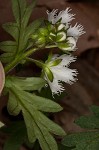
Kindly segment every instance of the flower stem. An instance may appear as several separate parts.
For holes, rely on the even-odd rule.
[[[45,48],[56,48],[58,46],[56,45],[49,45],[45,46]]]
[[[39,50],[39,48],[33,48],[29,50],[23,54],[19,54],[11,63],[6,66],[5,65],[4,71],[5,69],[5,73],[7,73],[13,69],[18,63],[24,59],[29,56],[37,50]]]
[[[43,68],[44,65],[46,65],[42,62],[38,60],[26,57],[25,61],[26,60],[30,62],[33,62],[34,63],[41,68]]]

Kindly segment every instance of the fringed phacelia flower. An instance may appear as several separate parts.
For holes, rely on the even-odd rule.
[[[56,94],[58,94],[64,91],[64,89],[63,82],[71,84],[75,81],[76,81],[77,71],[74,69],[69,69],[68,67],[70,63],[75,61],[76,60],[75,57],[71,56],[71,52],[77,49],[76,48],[76,47],[78,39],[81,35],[85,33],[84,29],[82,25],[77,23],[73,26],[71,25],[71,21],[76,18],[74,18],[75,14],[72,14],[70,8],[65,9],[67,10],[60,11],[58,14],[58,9],[55,10],[55,9],[51,12],[47,11],[48,16],[48,20],[46,20],[44,21],[45,25],[36,32],[36,34],[34,34],[31,36],[34,41],[35,39],[35,44],[40,47],[50,48],[53,47],[57,47],[62,50],[63,50],[63,52],[67,53],[67,55],[65,54],[60,56],[54,55],[55,56],[49,55],[48,59],[44,64],[42,61],[42,65],[40,62],[41,65],[39,65],[42,69],[42,77],[46,80],[49,85],[53,95]]]
[[[79,37],[80,36],[86,32],[82,30],[84,29],[82,25],[76,23],[73,27],[71,24],[71,21],[76,18],[74,18],[75,14],[72,14],[70,8],[65,9],[67,10],[60,11],[58,14],[58,9],[55,10],[55,9],[51,12],[47,11],[48,16],[48,20],[45,20],[44,22],[44,26],[38,29],[37,32],[32,35],[31,36],[31,37],[34,42],[36,46],[41,47],[49,47],[49,48],[53,47],[57,47],[67,53],[68,51],[72,51],[76,50],[77,41]]]
[[[75,80],[76,82],[76,78],[75,78],[77,74],[77,71],[74,69],[70,69],[68,68],[70,63],[75,61],[76,59],[76,58],[70,55],[68,55],[64,54],[64,55],[59,56],[57,55],[52,55],[54,56],[50,57],[50,60],[48,57],[48,59],[45,63],[45,67],[43,67],[42,73],[43,77],[47,82],[49,85],[52,92],[52,95],[57,94],[59,94],[65,90],[64,86],[63,88],[63,83],[61,82],[69,83],[67,84],[72,84]]]
[[[52,12],[47,11],[48,17],[48,21],[51,22],[53,23],[51,24],[56,24],[61,18],[61,23],[65,24],[69,24],[69,22],[70,22],[74,19],[76,18],[74,18],[75,14],[72,14],[70,13],[71,9],[69,8],[65,9],[67,10],[60,11],[58,14],[58,9],[55,10],[54,8]]]
[[[47,11],[48,17],[48,21],[50,22],[51,26],[50,34],[49,37],[52,41],[53,42],[57,45],[57,47],[61,49],[65,52],[70,51],[74,51],[76,48],[76,44],[79,37],[80,36],[86,32],[82,30],[84,29],[82,25],[76,23],[74,27],[72,27],[70,23],[74,19],[75,14],[73,14],[71,13],[71,9],[69,8],[65,9],[67,10],[61,11],[60,10],[59,14],[57,8],[55,11],[55,9],[51,12]]]

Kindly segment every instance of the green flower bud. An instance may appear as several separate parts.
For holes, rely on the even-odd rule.
[[[56,39],[56,34],[52,32],[51,32],[49,36],[49,38],[51,41],[55,41]]]
[[[38,38],[38,34],[33,34],[32,36],[31,34],[31,39],[36,40]]]
[[[71,47],[70,47],[69,43],[58,43],[57,45],[59,49],[63,50],[64,52],[67,51],[65,52],[70,51]]]
[[[45,45],[46,41],[46,40],[44,36],[39,36],[36,42],[37,46],[42,47]]]
[[[62,42],[66,40],[66,33],[64,32],[61,32],[57,33],[56,43],[57,42]]]
[[[48,35],[48,29],[44,28],[40,28],[39,31],[41,35],[46,36]]]

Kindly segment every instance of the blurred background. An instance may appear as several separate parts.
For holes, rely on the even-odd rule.
[[[72,13],[76,14],[76,18],[73,22],[74,25],[76,21],[77,22],[83,25],[86,32],[79,40],[77,46],[78,48],[74,55],[77,55],[78,57],[77,61],[73,64],[71,66],[72,68],[76,68],[79,72],[78,77],[78,81],[74,84],[72,86],[68,85],[65,85],[66,89],[66,96],[61,100],[58,102],[64,107],[63,111],[59,113],[54,115],[54,120],[58,123],[67,131],[71,133],[72,132],[78,132],[83,130],[75,124],[74,125],[74,120],[78,117],[82,115],[86,115],[90,113],[88,107],[89,106],[93,104],[98,105],[99,105],[99,2],[95,0],[38,0],[36,8],[35,8],[31,17],[30,22],[35,19],[40,18],[47,18],[46,10],[58,9],[61,10],[66,9],[64,8],[69,7],[72,9]],[[9,22],[14,20],[12,13],[11,6],[11,0],[0,0],[0,41],[10,39],[11,37],[2,29],[1,25],[4,23]],[[6,121],[10,118],[6,118],[9,117],[4,113],[3,109],[6,105],[6,101],[4,100],[5,101],[0,101],[0,120]],[[3,142],[4,140],[2,136],[0,142],[1,148],[0,150],[2,150]],[[41,57],[42,54],[36,54],[35,53],[36,57]],[[28,2],[32,0],[27,0]]]

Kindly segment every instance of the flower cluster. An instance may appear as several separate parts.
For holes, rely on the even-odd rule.
[[[49,48],[53,45],[57,47],[67,53],[69,51],[74,51],[76,48],[76,44],[78,39],[81,35],[85,33],[86,32],[82,30],[84,29],[82,25],[76,23],[73,27],[70,23],[74,18],[75,15],[70,13],[71,9],[67,8],[66,10],[58,12],[58,10],[57,9],[52,11],[52,12],[47,11],[48,16],[48,20],[49,21],[45,20],[45,26],[43,28],[39,28],[39,29],[36,33],[31,36],[32,40],[35,40],[35,44],[39,46],[39,47],[46,46],[46,45],[50,47]]]
[[[76,60],[75,57],[71,56],[71,54],[70,53],[75,50],[76,50],[76,47],[78,39],[81,35],[85,33],[83,26],[77,23],[73,26],[71,24],[72,19],[73,21],[75,15],[73,14],[71,14],[71,10],[72,9],[68,8],[66,10],[58,12],[57,8],[55,11],[55,9],[51,12],[47,11],[48,17],[48,21],[45,21],[45,25],[42,29],[41,27],[36,34],[37,35],[32,35],[32,39],[35,39],[35,43],[37,43],[37,45],[42,46],[49,47],[49,48],[53,46],[57,47],[63,51],[64,53],[68,53],[68,51],[70,55],[64,54],[60,56],[58,55],[50,55],[48,58],[48,59],[42,67],[42,74],[43,78],[47,81],[51,89],[53,95],[56,94],[58,94],[64,91],[63,82],[71,84],[75,81],[76,81],[77,71],[74,69],[69,69],[68,67],[70,63],[75,61]]]
[[[64,51],[64,52],[69,51],[74,51],[76,48],[76,44],[78,39],[81,35],[85,33],[86,32],[82,30],[84,29],[82,25],[76,23],[73,27],[70,23],[74,18],[75,20],[74,16],[76,15],[70,13],[71,9],[69,8],[65,9],[67,10],[61,11],[60,10],[59,14],[57,9],[52,11],[52,12],[47,11],[48,16],[48,20],[52,25],[52,32],[50,34],[51,37],[49,38],[53,39],[52,37],[54,36],[54,40],[56,36],[56,41],[55,41],[57,45],[57,47],[58,47]]]

